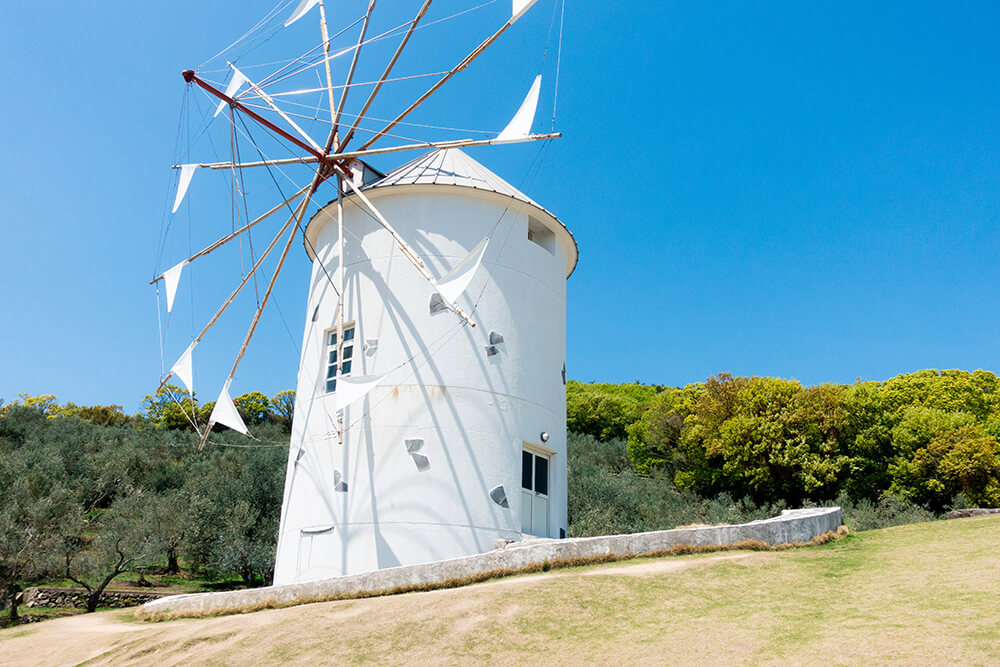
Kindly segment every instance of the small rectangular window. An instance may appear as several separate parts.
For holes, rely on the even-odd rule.
[[[349,376],[351,372],[355,326],[352,322],[343,326],[342,359],[338,367],[337,333],[336,329],[329,331],[326,339],[327,343],[326,358],[327,363],[326,382],[326,393],[336,391],[336,380],[338,376]]]
[[[528,217],[528,240],[542,247],[550,253],[555,255],[555,247],[556,243],[555,234],[544,224],[540,221],[532,217]]]
[[[544,456],[536,454],[526,450],[522,450],[522,488],[543,495],[548,495],[548,466],[549,460]]]

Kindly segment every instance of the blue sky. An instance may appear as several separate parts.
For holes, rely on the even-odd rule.
[[[555,127],[566,135],[552,144],[470,149],[469,153],[558,215],[575,234],[582,252],[579,267],[568,283],[568,373],[577,380],[683,385],[722,371],[796,378],[807,384],[886,378],[923,368],[998,369],[1000,250],[1000,6],[993,2],[933,3],[732,2],[581,3],[566,5]],[[122,404],[131,412],[156,385],[161,368],[155,296],[148,279],[232,227],[224,182],[197,175],[186,208],[166,217],[184,89],[179,71],[208,60],[274,6],[276,0],[230,3],[177,1],[169,3],[8,3],[4,24],[5,103],[0,109],[0,314],[0,397],[54,392],[62,402]],[[410,120],[453,127],[498,130],[508,121],[536,72],[545,76],[535,131],[551,128],[558,24],[549,36],[554,0],[540,0],[526,17]],[[258,389],[270,394],[294,385],[308,274],[307,260],[297,243],[275,299],[233,385],[236,393]],[[504,0],[421,31],[398,71],[412,74],[445,69],[504,21],[508,3]],[[182,285],[166,341],[167,366],[211,313],[214,293],[232,286],[234,255],[226,268],[196,265]],[[203,398],[214,399],[252,313],[252,302],[243,302],[203,346],[197,378]],[[317,43],[314,20],[307,17],[238,62],[247,65],[303,52]],[[380,101],[383,115],[402,108],[429,80],[397,84]],[[420,3],[382,1],[375,13],[382,28],[402,22]],[[343,26],[362,14],[366,1],[330,3],[332,24]],[[428,19],[441,18],[471,5],[453,0],[438,0]],[[394,47],[387,41],[367,51],[377,69]],[[190,158],[214,159],[202,137],[191,140]],[[196,126],[208,104],[190,97],[188,110]],[[260,190],[259,207],[273,205]]]

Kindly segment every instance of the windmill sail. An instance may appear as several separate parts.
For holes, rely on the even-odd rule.
[[[510,21],[512,23],[517,20],[534,5],[537,0],[512,0],[512,17]]]
[[[222,424],[245,435],[248,435],[248,430],[244,422],[232,400],[229,393],[229,389],[231,380],[227,380],[220,393],[209,419],[209,425],[205,434],[211,430],[211,426],[215,424]]]
[[[193,375],[192,356],[193,350],[197,344],[197,341],[193,341],[181,356],[170,369],[170,373],[178,377],[188,390],[189,392],[193,392]]]
[[[284,26],[287,27],[297,21],[314,7],[318,2],[318,0],[301,0],[301,1],[294,11],[292,15],[285,21]]]
[[[197,165],[193,164],[180,165],[180,176],[173,206],[171,212],[176,213],[185,196]]]
[[[454,304],[464,292],[473,278],[481,263],[490,238],[484,238],[471,252],[437,282],[438,292],[448,304]]]
[[[171,312],[176,293],[177,288],[183,268],[189,263],[189,260],[184,260],[162,274],[166,290],[167,308],[167,313]]]
[[[374,375],[354,377],[342,377],[338,378],[336,392],[337,410],[341,410],[351,404],[364,397],[383,381],[386,376],[384,373],[380,375]]]
[[[506,128],[498,135],[497,141],[519,140],[530,135],[538,100],[541,80],[541,75],[537,75],[529,91],[517,112]]]
[[[245,76],[240,72],[234,68],[233,76],[225,90],[225,96],[231,99],[235,96],[238,91],[247,81]],[[213,117],[217,116],[227,104],[225,100],[221,100],[217,107]]]

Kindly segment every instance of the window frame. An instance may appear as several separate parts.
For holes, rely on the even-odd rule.
[[[521,527],[523,533],[533,535],[537,537],[548,537],[551,530],[552,520],[551,513],[552,509],[553,477],[552,479],[553,461],[556,457],[556,452],[537,444],[522,440],[522,455],[521,488],[522,506],[521,510],[522,520]],[[531,498],[537,498],[545,503],[545,524],[546,528],[544,534],[536,535],[532,532],[524,530],[524,509],[523,504],[526,499],[525,494],[529,494]],[[538,458],[546,460],[545,493],[536,491],[538,470],[537,463]],[[531,489],[524,486],[524,454],[531,455]],[[531,514],[535,511],[534,501],[532,501]],[[528,523],[533,523],[533,519]]]
[[[340,377],[352,377],[355,343],[358,339],[356,321],[343,323],[344,340],[341,346],[341,350],[343,358],[331,360],[331,355],[336,355],[337,349],[337,343],[330,340],[337,335],[337,327],[327,328],[324,332],[323,358],[324,362],[323,366],[325,370],[322,380],[325,394],[332,394],[336,392],[336,380]],[[345,372],[342,368],[345,364],[349,366]],[[332,381],[334,388],[329,387]],[[331,370],[335,371],[331,376]]]

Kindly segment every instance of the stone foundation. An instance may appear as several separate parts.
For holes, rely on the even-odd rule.
[[[87,592],[81,589],[64,588],[32,587],[24,590],[21,594],[21,604],[27,608],[48,607],[75,607],[82,608],[86,606]],[[102,593],[99,606],[116,608],[133,607],[166,597],[162,594],[131,591],[106,590]]]

